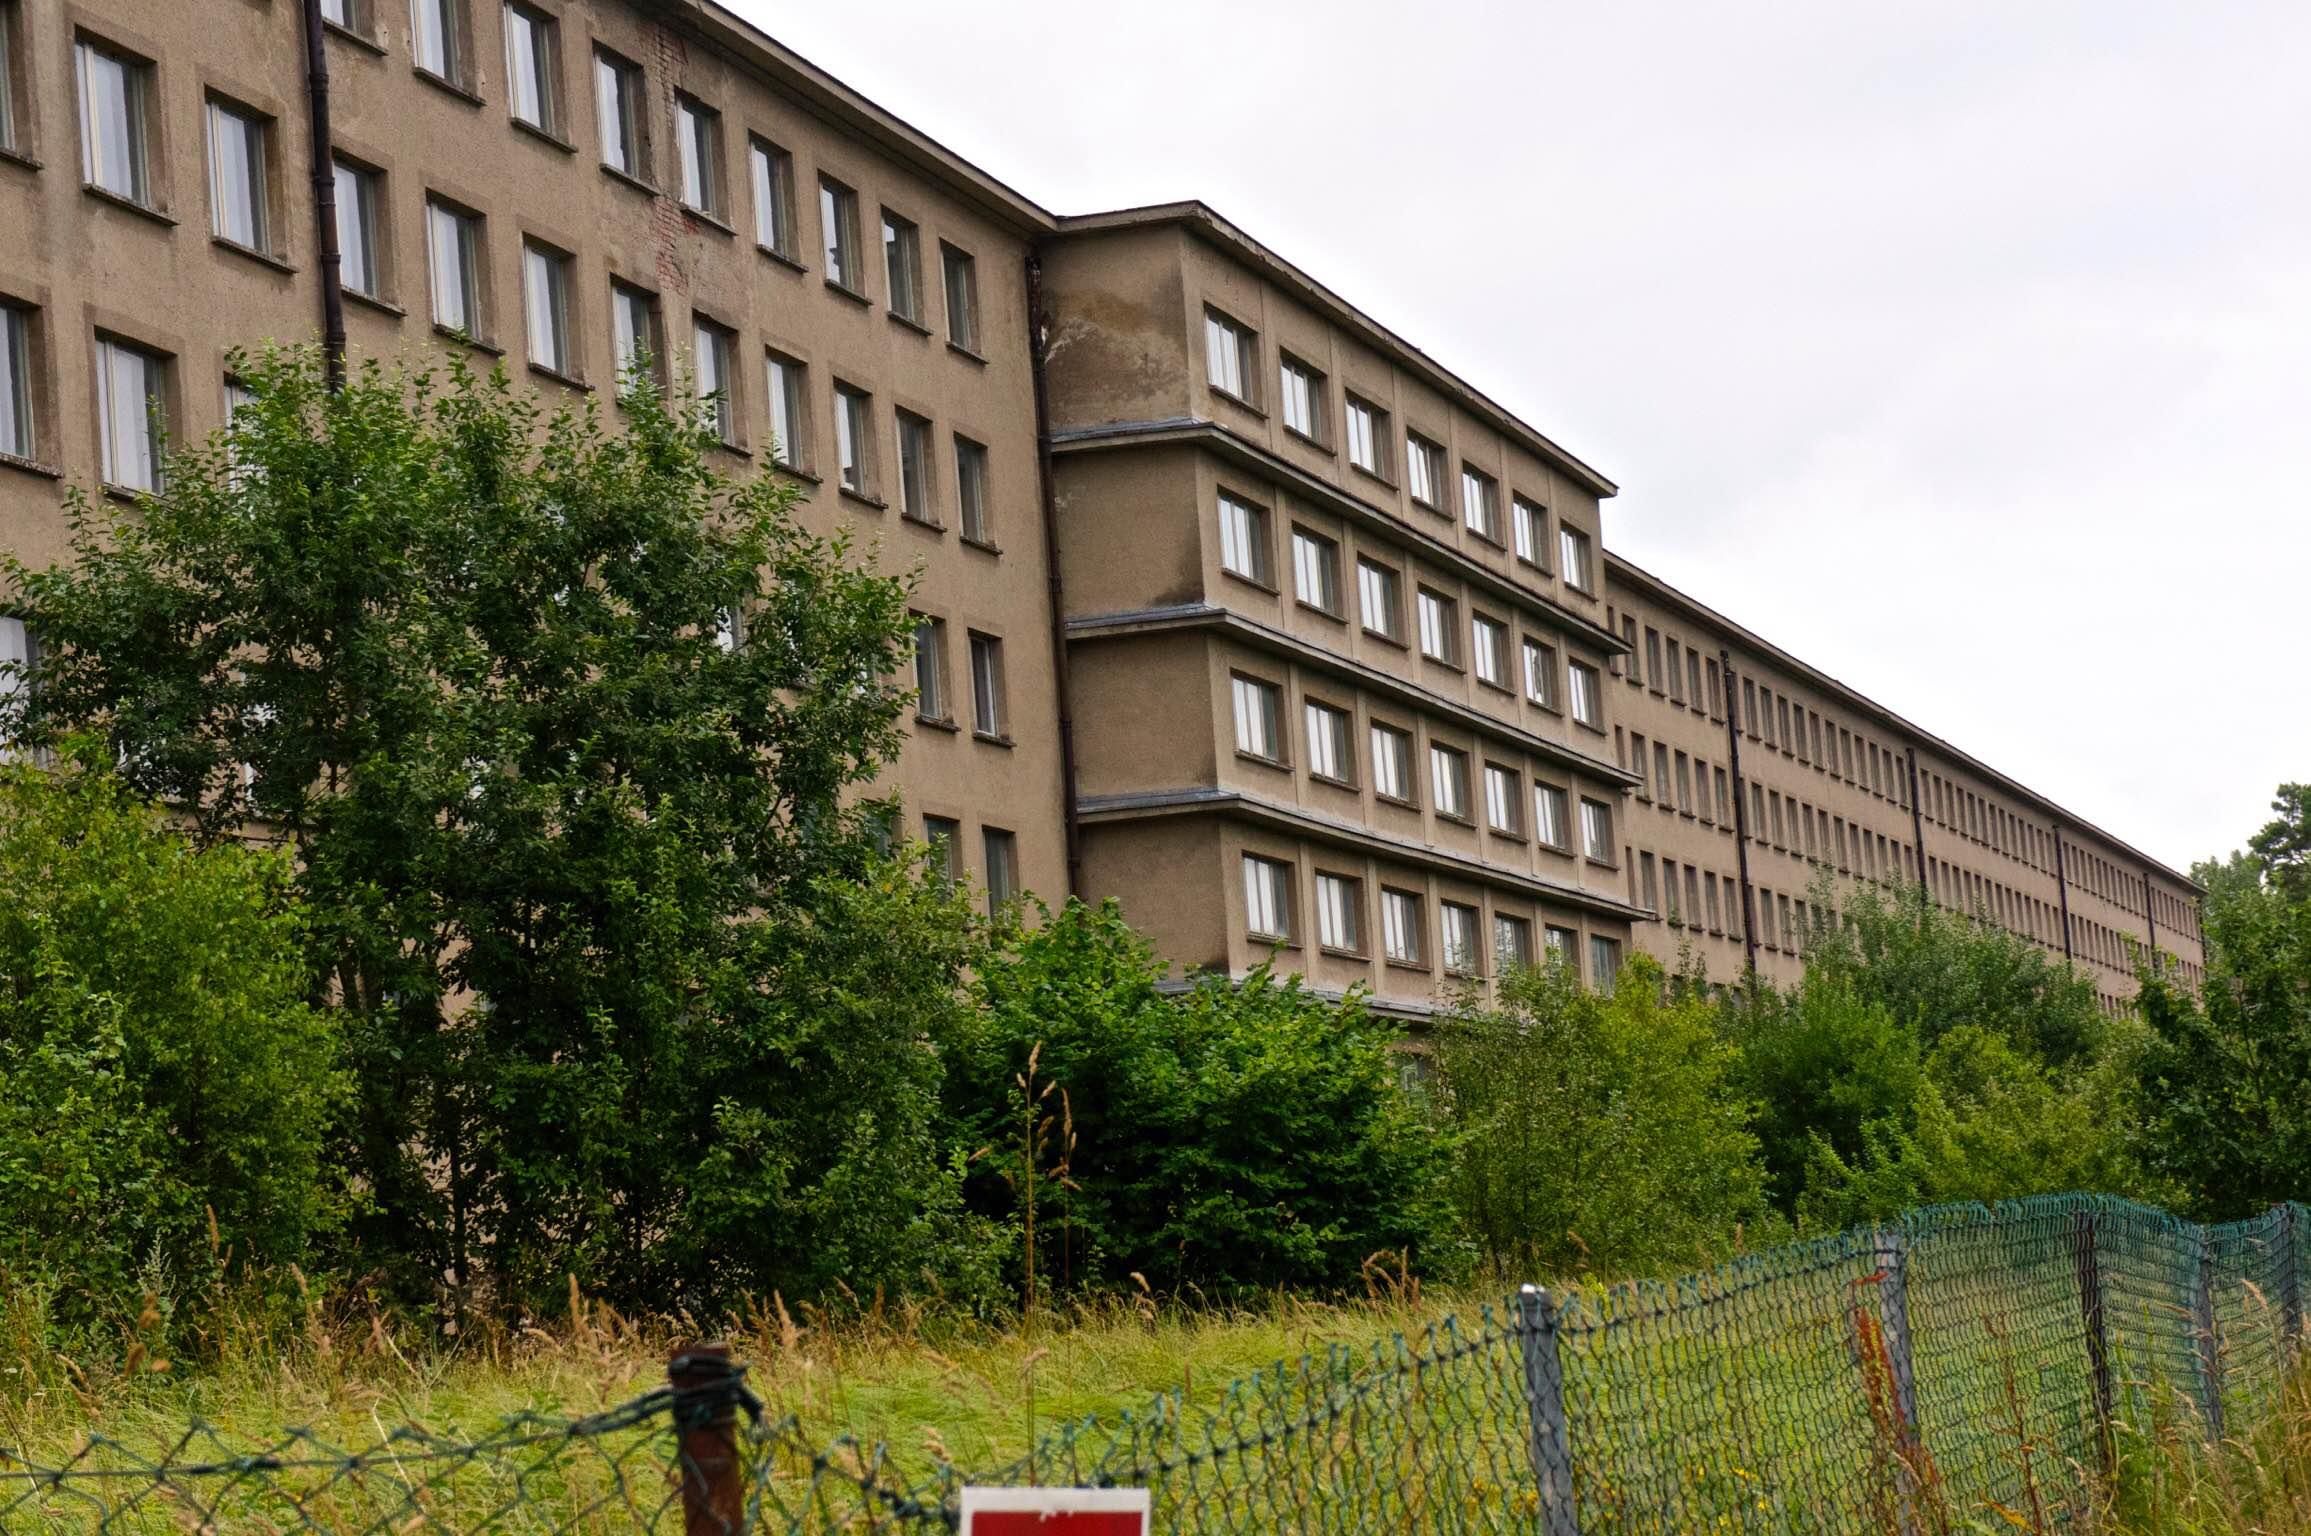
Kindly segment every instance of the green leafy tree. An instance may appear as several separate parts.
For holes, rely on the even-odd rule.
[[[2272,802],[2274,817],[2249,840],[2249,852],[2264,881],[2291,901],[2311,900],[2311,784],[2282,784]]]
[[[1332,1003],[1262,969],[1242,981],[1202,974],[1174,993],[1164,967],[1113,906],[1072,903],[1031,926],[1014,925],[1000,935],[977,975],[979,1013],[951,1062],[947,1099],[959,1133],[981,1148],[972,1191],[980,1210],[1017,1228],[1023,1218],[1028,1164],[1019,1127],[1030,1054],[1036,1070],[1030,1098],[1054,1123],[1040,1169],[1038,1269],[1050,1279],[1121,1287],[1135,1271],[1157,1288],[1222,1294],[1283,1286],[1333,1291],[1354,1284],[1365,1259],[1387,1250],[1430,1270],[1451,1265],[1441,1146],[1405,1080],[1397,1033],[1355,999]]]
[[[173,458],[164,489],[131,509],[74,499],[72,560],[47,571],[7,565],[15,604],[44,645],[18,728],[35,740],[89,728],[109,736],[135,789],[182,807],[200,841],[213,845],[255,818],[285,835],[310,917],[311,998],[341,1008],[354,1080],[351,1169],[369,1198],[350,1256],[423,1290],[445,1275],[466,1294],[486,1275],[509,1306],[556,1296],[565,1273],[625,1301],[705,1302],[737,1283],[815,1288],[840,1265],[854,1284],[914,1279],[927,1252],[860,1235],[870,1222],[901,1233],[940,1183],[932,1139],[911,1133],[937,1082],[925,1039],[947,1015],[964,956],[957,919],[888,869],[879,808],[859,795],[898,745],[907,588],[801,529],[783,480],[728,481],[711,466],[705,427],[637,384],[611,432],[593,407],[547,414],[503,378],[363,368],[334,395],[310,352],[270,352],[234,360],[251,397],[221,438]]]
[[[1485,1258],[1497,1268],[1532,1277],[1592,1266],[1608,1274],[1686,1267],[1724,1255],[1768,1217],[1764,1173],[1746,1102],[1734,1082],[1735,1053],[1717,1034],[1711,1002],[1696,991],[1670,987],[1657,964],[1640,956],[1629,962],[1609,995],[1583,989],[1564,966],[1516,972],[1501,980],[1493,1006],[1463,1008],[1439,1023],[1434,1050],[1442,1097],[1460,1142],[1455,1191],[1461,1221]]]
[[[128,793],[90,743],[75,743],[54,771],[0,764],[0,945],[0,1268],[48,1277],[74,1316],[137,1304],[142,1286],[209,1273],[225,1262],[264,1265],[298,1260],[338,1213],[324,1133],[344,1090],[327,1013],[308,1007],[300,927],[283,856],[230,843],[195,849],[161,813]]]

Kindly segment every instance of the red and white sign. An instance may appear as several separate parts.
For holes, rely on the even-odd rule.
[[[962,1491],[960,1536],[1149,1536],[1152,1500],[1148,1489],[1000,1488],[966,1486]]]

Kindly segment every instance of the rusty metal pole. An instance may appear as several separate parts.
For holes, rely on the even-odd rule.
[[[678,1464],[685,1536],[738,1536],[744,1525],[744,1491],[736,1428],[738,1393],[734,1390],[737,1374],[727,1345],[700,1343],[676,1352],[669,1361],[668,1376],[675,1393],[674,1419],[678,1438]]]

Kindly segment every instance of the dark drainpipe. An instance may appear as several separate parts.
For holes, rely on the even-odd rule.
[[[2056,859],[2056,870],[2062,927],[2064,957],[2067,965],[2073,961],[2073,952],[2070,911],[2068,906],[2064,848],[2061,827],[2057,825],[2053,828]]]
[[[1905,748],[1910,806],[1913,819],[1914,849],[1913,854],[1913,873],[1921,892],[1921,910],[1930,898],[1926,870],[1920,777],[1917,765],[1915,746]]]
[[[1080,833],[1067,642],[1046,371],[1048,332],[1039,252],[1031,248],[1025,265],[1044,553],[1047,567],[1047,598],[1062,775],[1063,832],[1069,897],[1081,896]]]
[[[2154,975],[2159,970],[2155,914],[2155,894],[2150,873],[2147,869],[2141,872],[2145,906],[2144,912],[2147,935],[2146,942],[2148,957]]]
[[[1758,945],[1754,895],[1751,880],[1746,819],[1747,798],[1740,763],[1737,679],[1731,666],[1729,650],[1721,647],[1719,656],[1723,683],[1730,775],[1733,797],[1747,977],[1753,988],[1756,978]]]
[[[319,257],[324,350],[327,385],[332,394],[342,388],[345,376],[346,338],[341,277],[341,256],[336,213],[331,121],[322,0],[303,0],[312,186]]]

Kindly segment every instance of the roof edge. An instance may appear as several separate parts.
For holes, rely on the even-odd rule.
[[[1630,560],[1607,549],[1604,554],[1608,582],[1624,578],[1670,600],[1706,622],[1719,627],[1817,687],[1876,717],[1990,782],[2028,802],[2055,820],[2058,827],[2089,833],[2138,861],[2144,869],[2157,871],[2188,890],[2204,893],[2204,887],[2186,874],[2145,853],[2056,802],[1801,659]]]
[[[1270,249],[1198,198],[1180,201],[1058,217],[1056,231],[1058,236],[1167,225],[1180,225],[1259,268],[1383,350],[1398,356],[1439,388],[1514,437],[1601,498],[1617,495],[1618,485],[1386,325],[1378,321],[1300,267]]]

